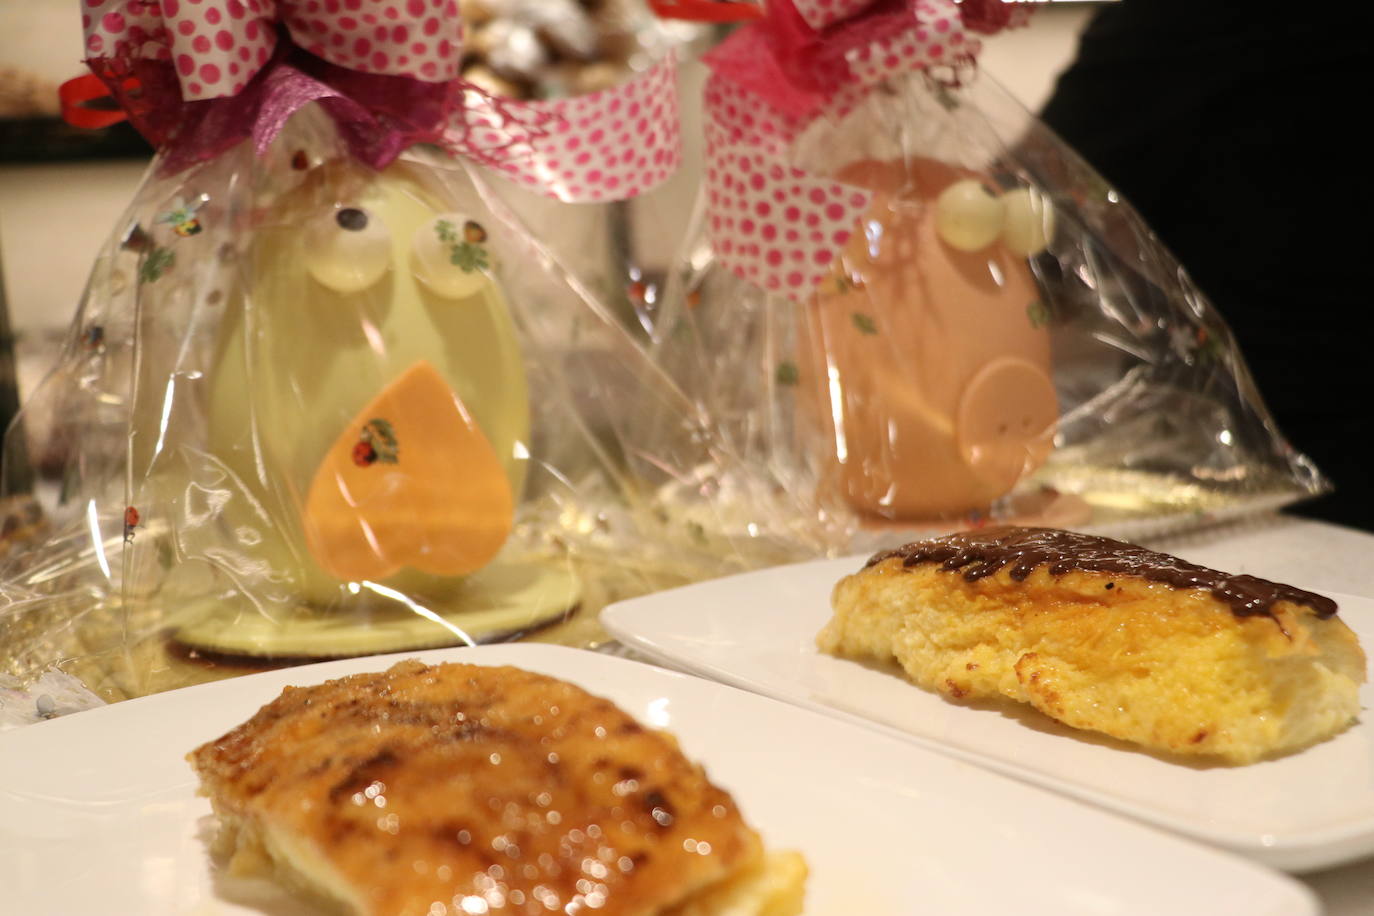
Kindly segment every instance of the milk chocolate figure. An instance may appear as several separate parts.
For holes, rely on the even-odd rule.
[[[1027,188],[1000,192],[972,173],[928,158],[905,161],[857,160],[834,174],[838,180],[874,191],[872,205],[835,263],[835,270],[806,309],[799,358],[803,401],[831,467],[825,485],[866,516],[901,521],[954,517],[985,509],[1043,462],[1050,450],[1059,408],[1050,375],[1050,346],[1038,290],[1025,260],[1053,235],[1052,213]]]

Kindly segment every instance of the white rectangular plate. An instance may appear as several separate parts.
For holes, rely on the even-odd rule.
[[[1276,872],[851,724],[707,681],[593,653],[538,644],[435,651],[329,663],[236,679],[114,705],[0,734],[0,913],[45,916],[80,914],[302,914],[311,912],[265,884],[229,880],[217,872],[205,851],[211,817],[183,755],[247,718],[288,684],[310,684],[357,671],[383,669],[400,657],[515,665],[567,679],[616,702],[643,722],[675,731],[688,755],[703,762],[714,781],[729,789],[770,847],[801,849],[811,866],[806,913],[838,916],[859,913],[1157,914],[1179,912],[1243,912],[1255,916],[1317,913],[1311,892]]]
[[[776,568],[706,582],[613,605],[602,611],[602,623],[623,643],[657,660],[761,693],[876,726],[910,741],[1209,842],[1285,870],[1307,871],[1374,854],[1374,722],[1369,715],[1336,738],[1287,757],[1241,767],[1195,765],[1156,757],[1115,741],[1065,727],[1025,706],[1002,710],[958,705],[913,686],[899,675],[819,653],[813,639],[831,615],[829,596],[838,579],[861,568],[867,558],[846,558]],[[1344,618],[1367,649],[1374,649],[1374,600],[1334,594]],[[1367,682],[1360,695],[1365,710],[1374,705],[1374,688]]]

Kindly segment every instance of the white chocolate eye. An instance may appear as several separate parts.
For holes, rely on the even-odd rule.
[[[437,296],[453,299],[467,297],[477,292],[488,280],[486,272],[490,267],[486,232],[480,224],[461,213],[445,213],[421,225],[413,238],[411,249],[412,269],[417,278]]]
[[[971,252],[979,250],[991,244],[1002,231],[1004,206],[1001,199],[989,193],[978,180],[966,179],[950,185],[936,199],[936,232],[945,243],[960,251]]]
[[[1005,210],[1002,238],[1008,250],[1019,256],[1030,257],[1044,250],[1054,235],[1055,225],[1055,212],[1041,191],[1029,188],[1018,188],[1003,195]]]
[[[340,293],[355,293],[376,283],[389,269],[391,261],[391,236],[384,222],[375,214],[359,207],[337,208],[326,216],[311,223],[306,230],[305,268],[321,284]]]

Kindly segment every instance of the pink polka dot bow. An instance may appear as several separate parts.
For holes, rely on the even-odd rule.
[[[970,64],[980,47],[967,31],[992,31],[1011,22],[987,23],[982,2],[943,0],[768,0],[766,17],[742,28],[704,58],[713,71],[706,89],[706,111],[708,230],[718,258],[733,274],[800,301],[822,280],[872,199],[867,190],[811,175],[789,163],[791,143],[823,112],[831,117],[849,110],[871,87],[887,77],[907,71]],[[963,15],[965,8],[981,11],[976,22]]]
[[[355,156],[380,168],[415,143],[432,143],[495,167],[526,185],[570,202],[624,199],[663,181],[678,165],[679,145],[675,62],[669,57],[630,83],[575,99],[527,102],[490,98],[459,78],[463,31],[457,0],[82,0],[87,62],[125,110],[134,126],[163,151],[164,168],[174,171],[212,157],[250,136],[261,154],[293,113],[308,102],[320,102],[335,120]]]

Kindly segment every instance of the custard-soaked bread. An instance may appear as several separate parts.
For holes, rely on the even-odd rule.
[[[1307,746],[1343,730],[1359,713],[1358,687],[1365,680],[1365,655],[1329,598],[1248,576],[1231,576],[1121,542],[1051,529],[995,528],[921,541],[873,557],[863,570],[838,582],[833,594],[834,616],[816,638],[821,650],[841,657],[898,662],[916,684],[955,699],[1007,697],[1028,703],[1061,722],[1167,752],[1212,756],[1240,764]]]
[[[234,873],[265,871],[343,912],[381,916],[488,913],[722,914],[788,916],[800,912],[806,866],[797,853],[765,854],[758,835],[745,823],[732,799],[681,753],[672,735],[644,728],[615,705],[562,681],[514,668],[448,664],[430,667],[410,660],[383,672],[357,675],[306,688],[289,688],[244,724],[187,755],[225,828],[220,837]]]

